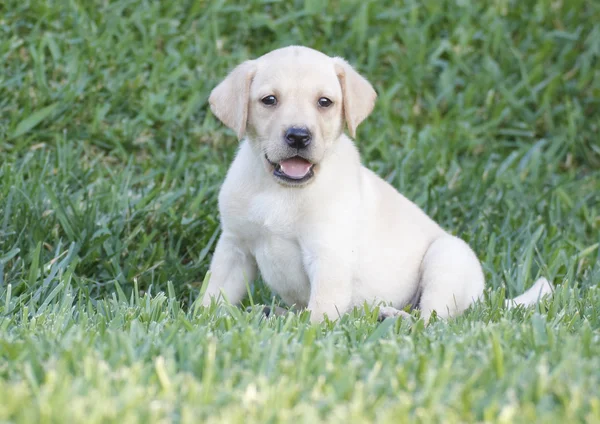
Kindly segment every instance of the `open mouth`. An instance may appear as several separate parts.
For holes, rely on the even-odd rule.
[[[285,181],[296,184],[299,184],[309,180],[314,174],[314,164],[299,156],[295,156],[284,160],[278,163],[271,162],[265,154],[265,157],[269,163],[274,167],[273,175]]]

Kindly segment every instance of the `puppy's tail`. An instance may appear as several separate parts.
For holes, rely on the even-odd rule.
[[[514,307],[518,305],[529,306],[536,304],[543,296],[547,295],[551,295],[553,291],[553,286],[549,283],[547,279],[542,277],[537,280],[532,287],[527,290],[522,294],[512,299],[505,300],[505,306],[508,308]]]

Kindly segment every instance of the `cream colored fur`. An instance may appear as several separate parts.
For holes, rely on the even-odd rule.
[[[357,126],[372,112],[377,93],[344,59],[330,57],[309,48],[293,46],[271,52],[255,60],[242,63],[212,92],[209,100],[213,113],[242,139],[239,150],[228,172],[219,196],[222,230],[210,268],[211,276],[203,302],[207,306],[213,298],[225,298],[233,304],[241,301],[258,272],[269,287],[289,305],[310,310],[312,321],[321,321],[326,314],[331,320],[366,302],[372,305],[383,301],[382,317],[402,315],[400,310],[409,304],[420,308],[426,320],[435,309],[438,316],[449,317],[459,314],[483,295],[484,278],[478,258],[465,242],[447,233],[418,207],[363,165],[353,141],[343,133],[344,123],[353,137]],[[312,143],[301,154],[314,165],[314,176],[306,183],[292,184],[274,177],[274,165],[298,153],[282,139],[289,127],[307,127],[313,135]],[[551,292],[551,285],[541,278],[529,291],[513,301],[525,305],[533,304],[540,296]],[[269,95],[277,96],[277,106],[265,106],[260,100]],[[334,102],[329,108],[320,107],[317,103],[324,96]]]

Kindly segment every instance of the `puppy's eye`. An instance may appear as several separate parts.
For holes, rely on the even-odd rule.
[[[273,106],[277,104],[277,98],[273,95],[270,95],[263,97],[261,100],[262,103],[269,106]]]
[[[318,105],[321,107],[326,108],[332,105],[333,103],[331,100],[325,97],[321,97],[318,101]]]

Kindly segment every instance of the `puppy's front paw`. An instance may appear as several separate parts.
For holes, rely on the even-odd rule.
[[[286,314],[287,310],[281,307],[277,306],[272,307],[268,306],[262,306],[262,310],[263,314],[267,317],[274,316],[282,316]],[[246,312],[251,312],[253,308],[250,306],[246,308]]]
[[[409,319],[413,317],[410,314],[404,311],[395,308],[393,307],[385,306],[379,308],[378,321],[382,321],[387,318],[396,317],[400,317],[404,319]]]

